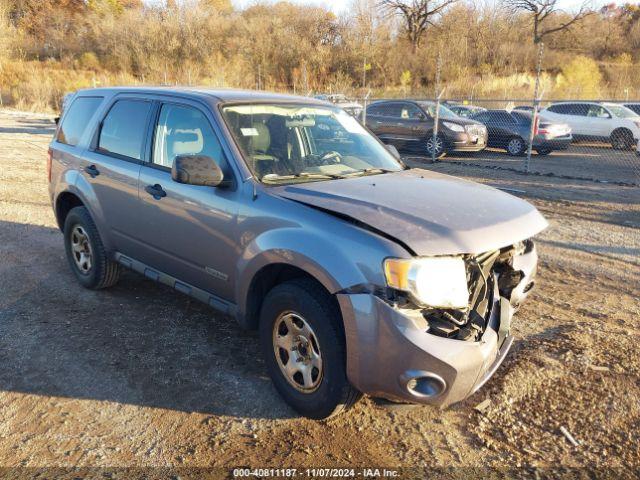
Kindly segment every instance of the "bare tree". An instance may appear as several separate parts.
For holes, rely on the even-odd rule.
[[[406,36],[412,46],[414,53],[419,46],[428,27],[434,24],[433,20],[449,6],[457,2],[458,0],[382,0],[378,3],[383,9],[390,13],[402,16],[405,24]]]
[[[505,5],[517,10],[529,13],[533,22],[533,40],[536,44],[541,42],[547,35],[568,29],[573,25],[594,12],[588,6],[588,2],[584,2],[580,7],[578,11],[570,14],[562,10],[557,7],[558,0],[504,0]],[[550,20],[555,17],[560,20],[550,25]]]

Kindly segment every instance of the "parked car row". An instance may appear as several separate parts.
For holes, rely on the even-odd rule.
[[[522,155],[527,151],[532,129],[533,107],[528,105],[518,105],[508,109],[489,109],[475,105],[445,102],[439,106],[437,128],[436,127],[436,103],[432,101],[406,100],[382,100],[371,103],[367,109],[365,119],[366,126],[384,142],[393,145],[399,150],[440,158],[448,152],[478,152],[487,147],[504,149],[509,155]],[[623,150],[634,148],[640,156],[640,102],[623,103],[575,101],[554,103],[541,110],[536,118],[533,133],[532,150],[544,156],[554,151],[567,149],[574,140],[592,140],[609,142],[614,149]]]
[[[427,155],[439,158],[450,152],[477,152],[489,147],[505,149],[509,155],[517,156],[526,153],[532,126],[532,114],[524,111],[488,110],[480,107],[457,105],[448,106],[440,105],[436,130],[436,103],[431,101],[395,100],[381,100],[373,103],[368,107],[365,120],[366,126],[384,142],[395,146],[398,150]],[[554,151],[568,148],[573,139],[570,126],[564,123],[544,121],[538,121],[534,127],[532,149],[542,156]]]

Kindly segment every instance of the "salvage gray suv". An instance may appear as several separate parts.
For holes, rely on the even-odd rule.
[[[533,287],[538,257],[532,239],[547,223],[532,205],[493,188],[424,170],[407,168],[353,117],[326,102],[308,98],[244,91],[165,88],[111,88],[79,91],[65,111],[49,150],[48,169],[51,198],[73,274],[84,287],[98,289],[115,285],[124,266],[204,302],[248,328],[258,329],[267,368],[279,393],[299,413],[314,418],[326,418],[353,404],[363,393],[393,401],[445,405],[463,400],[481,387],[498,368],[511,344],[510,325],[512,316]]]

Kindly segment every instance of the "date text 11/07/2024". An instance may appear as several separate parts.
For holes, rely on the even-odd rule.
[[[350,468],[307,468],[303,469],[289,468],[235,468],[232,473],[234,478],[250,477],[265,478],[293,478],[297,477],[320,478],[396,478],[400,475],[400,470],[380,468],[362,468],[358,469]]]

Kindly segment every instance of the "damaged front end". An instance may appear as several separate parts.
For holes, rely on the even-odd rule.
[[[530,292],[535,282],[537,255],[533,241],[527,240],[504,248],[477,255],[464,255],[464,260],[469,298],[468,306],[464,308],[433,308],[420,303],[408,292],[390,288],[372,295],[358,294],[340,294],[338,298],[345,317],[345,331],[348,343],[348,375],[353,384],[365,393],[395,401],[430,404],[444,406],[463,400],[476,391],[492,376],[504,359],[513,339],[509,334],[512,316]],[[371,318],[379,319],[375,326],[371,324]]]
[[[406,314],[413,316],[420,315],[426,322],[427,332],[436,336],[470,342],[479,341],[487,328],[491,327],[498,332],[500,341],[504,340],[510,329],[510,318],[515,313],[534,286],[537,262],[537,254],[532,240],[526,240],[504,248],[475,255],[464,255],[469,293],[469,300],[467,308],[438,308],[417,305],[411,296],[399,291],[388,292],[387,300]],[[497,315],[491,315],[496,308],[500,309]]]

